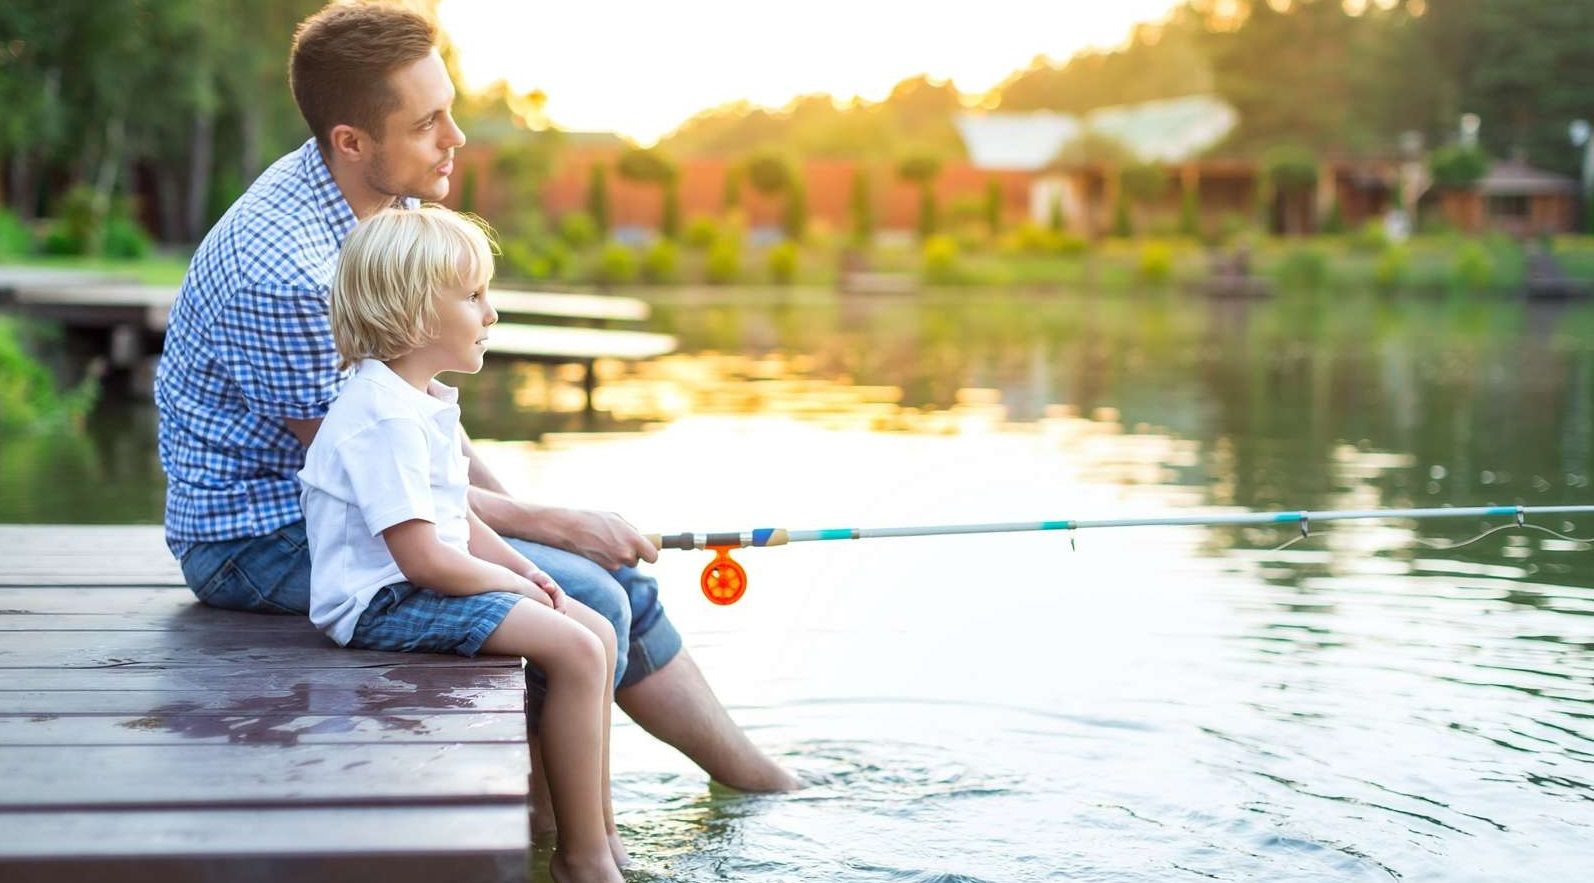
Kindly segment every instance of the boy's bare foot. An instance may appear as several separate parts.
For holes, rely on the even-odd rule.
[[[607,836],[611,854],[617,867],[622,870],[629,868],[631,864],[629,855],[617,831],[610,831]]]
[[[591,860],[578,860],[568,857],[564,850],[557,850],[550,860],[550,874],[556,883],[623,883],[623,879],[610,856],[602,854]]]

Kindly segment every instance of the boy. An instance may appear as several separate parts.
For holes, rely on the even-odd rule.
[[[343,646],[393,651],[485,653],[524,656],[546,676],[548,687],[539,726],[559,838],[551,869],[557,881],[617,881],[624,854],[613,821],[608,779],[608,732],[616,654],[615,631],[607,619],[566,596],[555,581],[486,526],[468,505],[468,460],[463,450],[456,391],[434,380],[440,372],[479,372],[490,327],[498,320],[485,290],[493,268],[491,246],[481,227],[439,206],[377,212],[356,225],[344,243],[330,290],[329,319],[341,366],[357,370],[328,411],[299,472],[311,562],[310,614],[314,624]]]

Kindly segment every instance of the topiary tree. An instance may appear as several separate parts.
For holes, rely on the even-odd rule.
[[[1000,183],[996,178],[989,178],[986,184],[984,207],[985,220],[988,231],[993,238],[1000,235],[1002,226],[1002,191]]]
[[[727,168],[722,196],[722,209],[726,214],[739,211],[741,207],[741,189],[742,169],[734,164]]]
[[[632,148],[623,153],[618,160],[617,169],[622,177],[635,182],[656,186],[660,189],[662,202],[660,231],[667,238],[673,238],[678,234],[680,225],[678,187],[678,169],[672,161],[656,148]]]
[[[934,190],[934,182],[941,169],[941,162],[937,157],[927,154],[917,154],[903,159],[898,165],[898,174],[900,178],[918,187],[920,191],[920,200],[918,230],[921,240],[927,240],[934,235],[938,226],[938,212]]]
[[[849,199],[849,211],[851,223],[851,232],[854,243],[861,246],[869,244],[873,236],[875,225],[871,182],[868,171],[860,166],[854,170]]]
[[[794,177],[788,185],[785,203],[782,214],[782,228],[788,239],[794,242],[800,242],[805,238],[808,219],[806,189],[801,179]]]
[[[587,213],[596,227],[600,238],[606,237],[610,229],[611,214],[606,169],[602,164],[594,164],[591,168],[589,174],[587,197]]]

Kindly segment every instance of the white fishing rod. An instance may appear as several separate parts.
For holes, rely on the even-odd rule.
[[[704,569],[700,583],[706,597],[717,604],[732,604],[743,596],[748,582],[745,570],[729,556],[730,549],[777,546],[801,542],[905,537],[1168,526],[1299,525],[1302,537],[1307,536],[1313,522],[1410,519],[1415,520],[1510,517],[1522,528],[1529,516],[1594,514],[1594,505],[1565,505],[1557,506],[1496,506],[1357,510],[1294,511],[1101,519],[1070,519],[1045,521],[804,530],[762,528],[739,532],[652,534],[645,536],[657,549],[712,550],[717,556]]]

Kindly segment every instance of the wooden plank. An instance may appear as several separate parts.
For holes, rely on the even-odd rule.
[[[184,582],[178,565],[166,548],[161,525],[70,526],[48,525],[0,525],[0,586],[114,585],[121,586],[182,586]]]
[[[635,298],[607,295],[543,292],[499,287],[494,286],[490,294],[490,301],[498,313],[507,316],[538,316],[597,321],[641,322],[648,318],[651,309],[646,302]]]
[[[437,707],[469,707],[479,691],[524,689],[524,672],[518,660],[504,657],[480,657],[475,667],[444,667],[427,664],[434,657],[416,654],[403,654],[399,663],[369,667],[252,669],[233,666],[200,664],[175,667],[49,668],[17,669],[0,679],[0,693],[46,691],[146,691],[195,693],[252,692],[268,697],[277,693],[303,692],[323,703],[306,708],[327,710],[351,708],[369,696],[371,702],[428,702]],[[401,698],[413,693],[412,701]]]
[[[173,615],[201,606],[189,589],[174,587],[36,587],[8,586],[0,588],[0,618],[33,616],[122,614]],[[231,622],[254,623],[262,617],[217,616],[216,623]]]
[[[528,793],[529,757],[525,744],[448,744],[405,743],[360,746],[357,752],[344,745],[221,745],[209,744],[53,747],[7,746],[0,753],[0,810],[279,806],[445,805],[500,802],[524,805]]]
[[[488,881],[525,880],[529,861],[527,818],[521,806],[488,805],[463,807],[162,810],[0,813],[0,862],[6,881],[56,881],[115,880],[119,883],[179,883],[228,880],[292,880],[296,883],[363,880]]]
[[[127,666],[165,667],[200,664],[229,665],[250,668],[356,668],[398,664],[407,658],[413,662],[415,654],[344,649],[312,628],[265,635],[211,631],[131,632],[101,632],[89,643],[77,632],[11,632],[0,646],[0,668],[103,668]],[[485,661],[445,655],[433,655],[430,665],[447,668],[480,666]],[[498,657],[503,665],[519,664],[517,659]]]
[[[200,714],[154,711],[135,715],[0,715],[0,746],[37,746],[264,745],[377,744],[406,743],[467,743],[523,744],[526,736],[522,709],[503,712],[457,712],[431,713],[421,708],[404,713],[332,715],[282,714]],[[82,702],[82,693],[72,694]]]
[[[487,354],[550,361],[580,361],[604,358],[635,360],[654,358],[675,351],[677,343],[673,336],[648,332],[575,327],[539,326],[499,323],[490,330]]]
[[[111,715],[146,716],[156,714],[267,715],[360,715],[463,714],[524,711],[524,692],[519,689],[465,689],[402,692],[375,691],[361,687],[333,690],[298,684],[291,690],[261,690],[239,689],[224,691],[182,690],[0,690],[0,715],[22,716]]]

